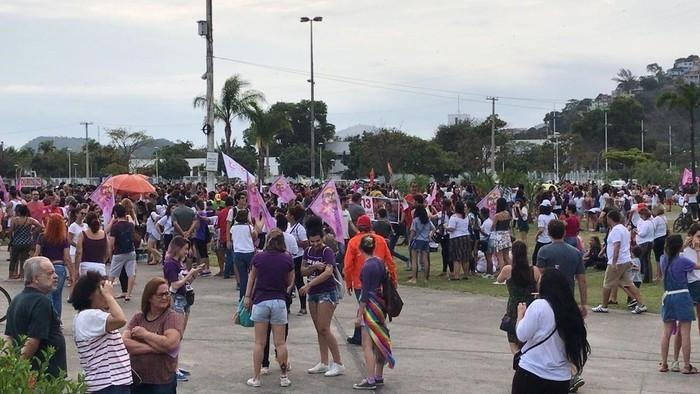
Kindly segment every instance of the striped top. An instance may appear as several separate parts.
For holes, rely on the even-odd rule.
[[[125,385],[132,385],[132,377],[130,359],[120,333],[116,330],[105,332],[108,313],[98,309],[89,309],[81,311],[75,316],[73,325],[74,337],[81,366],[85,374],[86,383],[88,387],[88,392],[95,392],[110,386]]]

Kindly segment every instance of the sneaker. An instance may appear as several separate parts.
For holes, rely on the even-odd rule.
[[[598,313],[607,313],[609,312],[608,308],[601,306],[603,305],[599,305],[596,307],[592,308],[592,311]]]
[[[269,367],[262,367],[260,371],[260,374],[263,375],[268,375],[269,373]]]
[[[640,314],[646,312],[647,310],[647,309],[646,305],[637,305],[633,311],[631,312],[635,314]]]
[[[186,376],[190,376],[191,374],[191,372],[187,370],[180,368],[178,368],[178,371],[182,374]]]
[[[176,376],[177,382],[186,382],[189,380],[187,376],[179,371],[176,371]]]
[[[249,379],[248,379],[246,383],[248,386],[255,387],[261,387],[261,382],[259,379],[251,378]]]
[[[283,387],[287,387],[291,385],[291,382],[288,376],[281,376],[280,379],[280,386]]]
[[[575,376],[572,380],[570,386],[569,393],[576,393],[578,389],[584,385],[585,381],[579,376]]]
[[[203,277],[208,277],[212,275],[211,271],[207,270],[206,271],[202,271],[199,275]]]
[[[636,307],[638,303],[637,300],[634,300],[630,301],[627,305],[628,308],[632,309]]]
[[[337,376],[342,375],[345,373],[345,369],[344,365],[335,363],[332,363],[330,367],[327,372],[325,372],[324,376],[329,377],[333,377]]]
[[[353,389],[360,390],[375,390],[377,386],[374,384],[368,382],[367,379],[362,379],[364,380],[360,383],[356,384],[353,385]]]
[[[327,365],[320,362],[317,365],[307,370],[308,374],[319,374],[324,373],[328,371],[328,367]]]
[[[681,371],[679,363],[679,361],[673,361],[671,364],[670,371],[673,372],[679,372]]]
[[[361,339],[357,339],[353,337],[347,337],[346,341],[347,341],[348,344],[354,345],[361,346]]]
[[[382,386],[384,385],[384,381],[383,377],[375,377],[375,385],[378,386]]]

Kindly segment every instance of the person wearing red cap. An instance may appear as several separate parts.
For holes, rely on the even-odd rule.
[[[397,277],[396,268],[389,249],[385,240],[382,236],[371,231],[372,227],[370,218],[366,215],[360,215],[357,220],[357,227],[359,232],[352,237],[348,243],[346,253],[344,259],[344,272],[346,285],[348,294],[353,294],[359,299],[361,287],[360,272],[364,264],[365,258],[359,247],[362,238],[368,234],[371,234],[375,241],[375,245],[374,256],[382,260],[388,269],[392,283],[397,284]],[[356,327],[353,336],[346,339],[348,343],[356,345],[361,345],[361,332],[360,327]]]

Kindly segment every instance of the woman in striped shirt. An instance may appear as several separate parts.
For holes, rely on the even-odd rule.
[[[102,275],[95,271],[88,271],[75,284],[70,302],[78,312],[74,319],[73,330],[74,338],[81,366],[84,371],[89,393],[130,393],[132,378],[130,359],[122,338],[118,330],[126,324],[125,314],[112,294],[112,283],[103,279]]]

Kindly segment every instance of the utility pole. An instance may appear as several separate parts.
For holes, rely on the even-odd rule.
[[[669,125],[668,130],[668,134],[669,154],[669,171],[672,167],[672,127],[673,126]]]
[[[559,181],[559,151],[558,138],[556,128],[556,109],[552,112],[553,126],[553,134],[555,145],[555,166],[554,164],[556,182],[558,183]]]
[[[214,90],[213,79],[213,36],[212,13],[212,0],[206,0],[206,39],[207,43],[206,50],[206,63],[207,67],[206,71],[207,89],[207,116],[206,120],[207,140],[207,152],[215,152],[214,116],[214,101],[213,94]],[[207,190],[215,190],[215,177],[216,171],[207,171]],[[262,176],[259,181],[262,182]]]
[[[80,124],[85,126],[85,156],[86,170],[85,168],[87,181],[89,183],[90,174],[89,161],[89,149],[88,130],[88,126],[93,124],[93,122],[81,122]]]
[[[311,93],[310,112],[310,166],[311,164],[310,175],[313,181],[315,177],[315,105],[314,90],[315,86],[314,73],[313,39],[313,22],[321,22],[324,18],[317,16],[312,18],[308,17],[301,17],[299,21],[303,23],[308,22],[310,23],[310,78],[308,81],[310,84]]]
[[[644,121],[642,118],[641,123],[641,152],[644,153]]]
[[[485,99],[492,101],[492,106],[491,129],[491,138],[490,159],[490,165],[491,173],[495,175],[495,102],[499,99],[496,97],[490,96]]]
[[[72,184],[72,180],[71,173],[72,169],[71,158],[71,149],[69,148],[67,149],[68,159],[68,184]]]
[[[608,163],[608,119],[607,114],[608,116],[607,108],[604,112],[604,132],[605,138],[604,136],[605,142],[605,170],[606,174],[607,174],[609,170]]]

